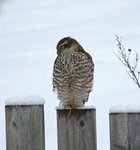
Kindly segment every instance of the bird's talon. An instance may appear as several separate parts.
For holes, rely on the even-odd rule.
[[[76,109],[76,106],[72,105],[67,106],[69,107],[69,111],[68,116],[70,119],[72,112],[72,110]]]

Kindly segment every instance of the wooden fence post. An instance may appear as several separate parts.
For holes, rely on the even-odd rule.
[[[44,106],[42,105],[22,105],[16,106],[10,105],[12,106],[7,106],[5,107],[6,117],[6,136],[7,150],[45,150],[45,146],[44,127]]]
[[[96,110],[93,108],[88,108],[84,107],[86,108],[72,110],[71,116],[69,118],[69,109],[61,109],[57,108],[57,121],[58,139],[58,150],[96,150]]]
[[[110,138],[111,150],[140,150],[140,113],[110,113]]]

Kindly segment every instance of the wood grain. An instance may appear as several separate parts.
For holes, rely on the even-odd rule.
[[[72,110],[72,113],[70,117],[69,116],[69,110],[67,109],[59,110],[58,108],[57,113],[57,119],[58,137],[58,150],[96,150],[96,110],[94,109],[78,109]]]
[[[44,106],[42,105],[34,105],[30,106],[30,105],[25,106],[21,105],[23,106],[6,106],[5,111],[6,109],[6,136],[7,150],[45,150],[45,146],[44,127]]]
[[[140,150],[140,113],[111,113],[110,116],[110,138],[111,150]]]

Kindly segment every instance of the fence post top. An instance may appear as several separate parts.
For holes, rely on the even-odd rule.
[[[134,105],[122,106],[116,105],[118,106],[115,106],[111,107],[109,112],[111,113],[109,114],[120,113],[140,113],[140,105],[136,105],[138,106]]]
[[[85,106],[81,107],[78,107],[75,109],[80,110],[92,110],[90,109],[95,110],[96,110],[96,108],[92,106]],[[61,104],[60,106],[56,106],[55,109],[58,110],[66,110],[68,108],[64,108]]]
[[[5,100],[5,105],[41,105],[45,104],[45,99],[43,97],[35,95],[28,95],[30,96],[26,96],[18,97],[19,96],[9,98]]]

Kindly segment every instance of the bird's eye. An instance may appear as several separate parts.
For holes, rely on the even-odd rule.
[[[63,44],[60,48],[60,50],[65,50],[63,49],[65,48]]]

